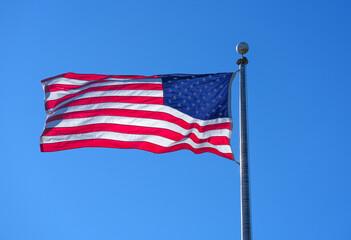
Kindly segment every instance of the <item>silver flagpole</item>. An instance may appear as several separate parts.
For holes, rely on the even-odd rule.
[[[244,42],[240,42],[236,47],[237,52],[242,55],[242,58],[237,61],[238,66],[239,64],[240,78],[239,88],[240,102],[239,110],[240,112],[240,178],[241,200],[241,240],[251,240],[251,224],[250,201],[250,195],[249,172],[248,140],[247,121],[247,104],[246,87],[245,66],[248,62],[247,58],[243,56],[247,52],[249,48],[248,44]]]

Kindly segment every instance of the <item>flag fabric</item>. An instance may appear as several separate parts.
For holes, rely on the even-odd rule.
[[[210,152],[229,159],[234,159],[230,143],[232,128],[232,121],[230,111],[230,90],[233,73],[200,74],[175,74],[148,76],[126,76],[66,73],[42,81],[45,94],[45,107],[47,118],[43,132],[40,138],[41,152],[47,152],[86,147],[106,147],[130,149],[140,149],[157,153],[163,153],[186,149],[196,153]]]

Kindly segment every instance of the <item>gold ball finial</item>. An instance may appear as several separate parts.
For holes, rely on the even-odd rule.
[[[240,54],[243,55],[247,53],[249,49],[249,45],[245,42],[242,42],[238,43],[236,47],[236,51]]]

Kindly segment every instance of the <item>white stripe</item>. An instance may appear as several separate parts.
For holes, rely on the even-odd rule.
[[[163,97],[163,91],[161,90],[115,90],[113,91],[100,91],[83,93],[83,94],[70,98],[63,102],[53,108],[47,110],[47,114],[51,113],[53,111],[63,105],[69,102],[71,102],[75,100],[89,98],[97,97],[116,96],[132,96],[153,97]]]
[[[52,117],[60,114],[80,111],[84,111],[102,109],[123,109],[138,110],[158,112],[171,114],[175,117],[182,119],[190,124],[195,123],[199,124],[201,126],[223,123],[231,123],[233,119],[229,118],[220,118],[209,120],[202,120],[194,118],[182,112],[171,107],[165,105],[155,104],[147,104],[125,103],[100,103],[96,104],[90,104],[86,105],[72,106],[60,109],[54,112],[48,117]]]
[[[67,135],[53,136],[42,136],[40,140],[41,145],[42,144],[55,143],[59,142],[92,139],[107,139],[119,141],[137,142],[141,141],[145,141],[151,143],[156,144],[163,147],[169,147],[184,143],[186,143],[190,145],[194,148],[198,149],[206,147],[214,148],[223,153],[232,153],[230,145],[214,145],[207,142],[203,143],[194,143],[191,139],[187,138],[180,141],[174,141],[160,136],[150,135],[130,134],[110,132],[105,131],[101,131],[97,132],[88,133]]]
[[[62,77],[58,77],[45,82],[42,82],[43,86],[48,86],[56,84],[69,85],[83,85],[88,83],[92,81],[83,80],[79,80],[66,78]]]
[[[48,86],[56,84],[69,85],[75,85],[80,86],[85,84],[90,83],[94,81],[106,80],[115,81],[134,81],[147,83],[148,82],[153,82],[157,79],[161,79],[159,78],[143,78],[139,79],[123,78],[109,78],[97,80],[81,80],[73,79],[62,77],[57,77],[59,78],[55,78],[48,81],[42,82],[43,86]]]
[[[125,85],[130,84],[142,84],[144,83],[134,81],[132,82],[125,81],[125,82],[116,81],[112,81],[110,82],[105,82],[93,84],[91,84],[87,86],[81,87],[77,89],[65,90],[49,92],[46,93],[45,96],[44,100],[46,101],[55,100],[59,99],[68,95],[74,94],[87,89],[94,87],[113,86]],[[154,84],[161,84],[161,81],[155,81],[151,83]]]
[[[53,121],[46,124],[45,128],[55,128],[76,127],[94,124],[108,123],[113,124],[119,124],[124,125],[146,127],[167,129],[181,134],[185,136],[191,133],[195,134],[199,139],[204,139],[215,136],[224,136],[230,138],[231,131],[228,129],[220,129],[210,130],[203,132],[199,132],[197,128],[192,128],[188,130],[174,123],[162,120],[141,118],[130,117],[118,116],[99,116],[95,117],[66,119]]]

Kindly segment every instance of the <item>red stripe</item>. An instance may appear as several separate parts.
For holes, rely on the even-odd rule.
[[[110,102],[117,102],[130,103],[151,104],[163,104],[163,98],[161,97],[150,97],[120,96],[106,96],[102,97],[95,97],[75,100],[62,105],[56,110],[70,106],[84,105],[91,104],[101,103]],[[52,108],[54,107],[46,102],[45,105],[45,109],[47,110]]]
[[[88,81],[93,80],[102,80],[108,78],[123,78],[136,79],[151,78],[155,78],[159,77],[157,75],[149,76],[128,75],[111,75],[91,74],[81,74],[71,73],[72,72],[69,73],[58,75],[54,77],[48,78],[41,81],[43,83],[50,80],[58,77],[62,77],[79,80],[84,80]]]
[[[68,73],[63,73],[65,74],[61,74],[51,77],[47,78],[41,81],[43,83],[56,78],[63,77]]]
[[[54,128],[48,128],[44,129],[42,136],[51,136],[66,135],[88,133],[90,132],[105,131],[123,133],[131,134],[152,135],[161,136],[170,139],[174,141],[179,141],[184,139],[189,138],[195,143],[202,143],[206,142],[210,143],[214,145],[229,145],[229,138],[225,137],[212,137],[205,139],[199,139],[196,135],[192,133],[185,136],[179,133],[167,129],[148,127],[135,126],[116,124],[110,124],[104,123],[102,124],[94,124],[76,127]]]
[[[109,80],[98,80],[96,81],[92,81],[82,85],[72,85],[58,84],[54,84],[46,86],[45,87],[44,91],[46,92],[44,93],[59,91],[65,91],[77,89],[83,87],[85,87],[89,85],[98,83],[107,82],[112,82]]]
[[[91,139],[87,140],[82,140],[61,142],[57,143],[41,144],[40,146],[42,152],[48,152],[64,150],[86,147],[108,147],[112,148],[135,149],[139,149],[149,151],[155,153],[163,153],[176,151],[184,149],[188,149],[196,154],[198,154],[206,152],[210,152],[229,159],[233,160],[233,155],[230,153],[222,153],[215,149],[207,147],[202,148],[198,149],[193,148],[192,146],[186,143],[179,144],[171,147],[162,147],[158,145],[152,143],[140,141],[141,142],[129,142],[112,140],[102,139]]]
[[[189,123],[168,113],[148,111],[141,110],[119,109],[96,109],[98,110],[93,110],[74,112],[55,115],[47,119],[47,122],[51,122],[56,120],[78,118],[83,118],[99,116],[119,116],[141,118],[145,118],[162,120],[176,124],[180,126],[185,129],[191,129],[196,128],[199,132],[203,132],[211,130],[222,129],[231,129],[231,126],[229,122],[223,123],[214,124],[202,126],[196,123]]]
[[[52,108],[69,99],[83,94],[85,93],[99,91],[105,91],[126,90],[162,90],[162,85],[160,84],[128,84],[124,85],[113,85],[109,86],[93,87],[80,91],[77,93],[64,96],[59,99],[46,101],[46,104]]]

